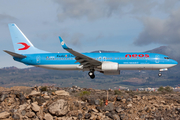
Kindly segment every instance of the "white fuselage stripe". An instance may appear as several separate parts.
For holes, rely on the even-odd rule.
[[[168,68],[175,66],[175,64],[119,64],[119,70],[157,70],[161,69]],[[62,70],[83,70],[83,68],[82,68],[78,65],[35,65],[36,67],[40,67],[49,69]]]

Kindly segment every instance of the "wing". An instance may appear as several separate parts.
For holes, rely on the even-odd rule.
[[[67,51],[75,56],[76,62],[75,63],[79,62],[82,66],[83,64],[83,68],[94,67],[98,66],[102,64],[103,63],[99,61],[87,56],[75,51],[68,47],[67,46],[60,36],[59,35],[60,42],[63,48]]]

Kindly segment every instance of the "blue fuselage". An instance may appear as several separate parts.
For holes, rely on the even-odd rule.
[[[115,62],[119,64],[119,70],[142,70],[155,70],[173,67],[173,66],[177,65],[177,62],[176,61],[171,59],[167,56],[161,54],[151,53],[81,53],[87,56],[102,62]],[[44,67],[44,68],[65,70],[70,69],[75,70],[79,70],[79,63],[75,63],[76,61],[75,56],[69,53],[44,53],[42,54],[26,54],[27,57],[22,59],[13,57],[15,60],[23,63],[27,65],[31,65],[39,67]]]

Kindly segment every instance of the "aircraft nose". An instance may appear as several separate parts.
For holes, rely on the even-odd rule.
[[[172,60],[173,64],[177,65],[179,63],[177,61],[173,60],[173,62]]]

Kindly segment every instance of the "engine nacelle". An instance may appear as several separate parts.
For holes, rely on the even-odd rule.
[[[114,62],[103,62],[102,65],[101,69],[103,69],[101,70],[105,72],[106,71],[118,71],[119,64]]]

